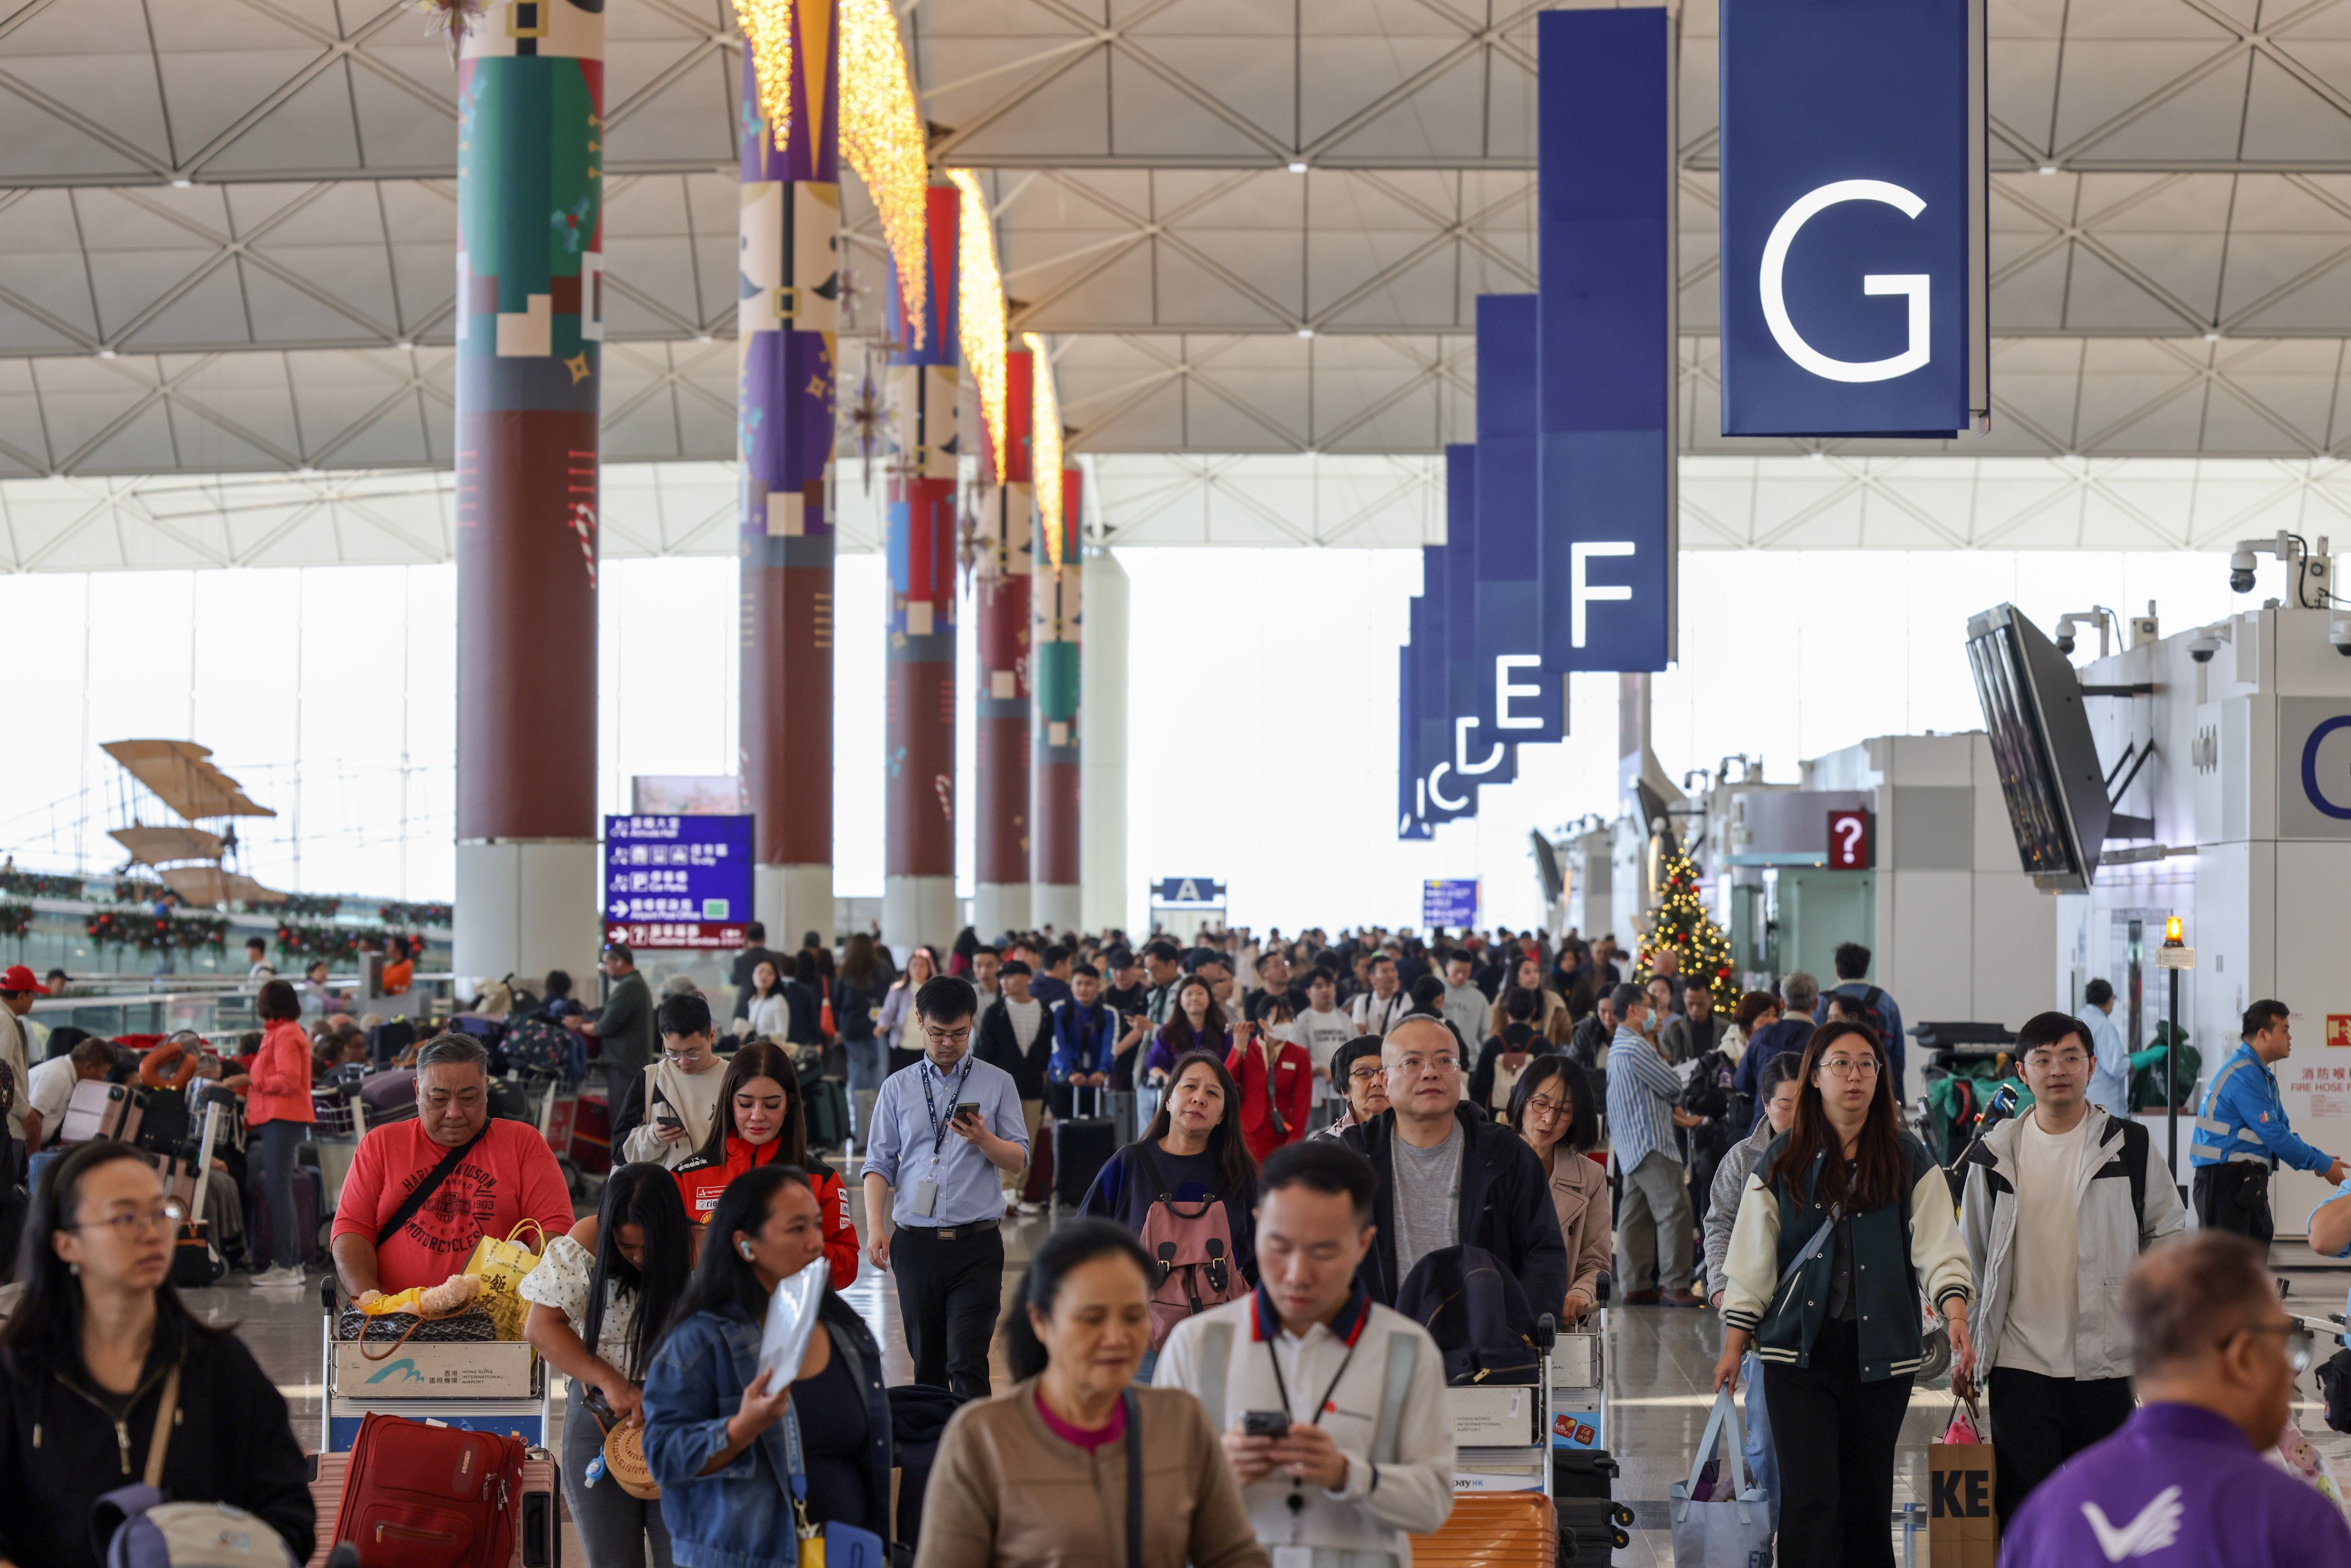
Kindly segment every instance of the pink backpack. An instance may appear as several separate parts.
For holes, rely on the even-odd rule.
[[[1139,1232],[1142,1245],[1155,1261],[1150,1308],[1152,1322],[1151,1349],[1157,1352],[1178,1323],[1208,1308],[1243,1297],[1249,1290],[1240,1272],[1224,1201],[1213,1196],[1193,1203],[1173,1198],[1154,1158],[1148,1140],[1133,1145],[1135,1159],[1129,1164],[1129,1180],[1147,1181],[1158,1189]]]

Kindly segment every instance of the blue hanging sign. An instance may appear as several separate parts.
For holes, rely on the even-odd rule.
[[[1430,821],[1439,823],[1476,815],[1479,778],[1464,772],[1464,717],[1474,718],[1479,684],[1476,653],[1478,602],[1478,462],[1475,445],[1458,443],[1446,448],[1447,541],[1442,549],[1439,570],[1426,580],[1438,593],[1428,620],[1436,659],[1419,717]],[[1515,774],[1514,757],[1482,781],[1500,781]]]
[[[1475,925],[1479,905],[1479,882],[1475,879],[1427,879],[1423,883],[1422,923],[1424,926],[1466,928]]]
[[[1726,435],[1949,437],[1989,413],[1983,0],[1722,0],[1720,10],[1720,192],[1723,428]]]
[[[604,903],[606,939],[648,949],[733,948],[743,946],[751,915],[754,817],[746,815],[633,814],[605,817]]]
[[[1544,10],[1539,25],[1539,396],[1531,402],[1540,444],[1540,676],[1545,721],[1563,721],[1567,671],[1662,671],[1676,655],[1677,534],[1676,490],[1676,159],[1674,143],[1672,26],[1663,8]],[[1480,445],[1484,443],[1486,342],[1480,313]]]
[[[1209,876],[1179,876],[1159,878],[1154,887],[1155,902],[1161,904],[1213,905],[1224,903],[1227,885]]]
[[[1514,780],[1517,745],[1555,742],[1564,738],[1564,706],[1557,682],[1542,678],[1539,477],[1536,421],[1539,308],[1534,295],[1487,295],[1477,298],[1478,388],[1475,502],[1475,570],[1470,704],[1452,716],[1459,730],[1454,767],[1479,786]]]

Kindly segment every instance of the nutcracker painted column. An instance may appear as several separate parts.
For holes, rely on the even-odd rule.
[[[1062,544],[1060,567],[1040,566],[1032,591],[1036,601],[1034,686],[1036,701],[1033,760],[1034,850],[1032,856],[1032,922],[1063,934],[1079,930],[1081,915],[1081,734],[1080,729],[1082,586],[1081,475],[1076,468],[1062,470]]]
[[[889,288],[891,470],[886,512],[889,590],[885,706],[885,866],[882,935],[900,962],[916,943],[932,944],[943,956],[959,925],[955,890],[956,651],[958,379],[956,263],[958,235],[958,194],[952,186],[932,186],[927,193],[927,260],[931,276],[918,334],[893,266]]]
[[[829,945],[835,936],[832,879],[834,520],[831,507],[839,289],[838,0],[795,0],[787,115],[780,150],[774,123],[759,117],[762,100],[751,39],[744,41],[737,296],[740,612],[740,765],[744,799],[756,821],[754,908],[778,951],[793,952],[810,930]]]
[[[455,971],[464,977],[542,976],[552,967],[586,976],[599,950],[597,754],[599,417],[601,398],[603,21],[601,0],[494,0],[471,22],[459,58],[455,423],[457,612]]]
[[[974,925],[985,942],[1029,925],[1030,918],[1030,633],[1034,529],[1031,475],[1031,356],[1017,350],[1006,354],[1005,452],[994,455],[998,486],[988,496],[979,540],[981,573],[976,585],[977,666],[975,807],[977,816]]]

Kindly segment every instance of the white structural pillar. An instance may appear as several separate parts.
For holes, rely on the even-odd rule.
[[[1094,933],[1115,925],[1137,934],[1142,927],[1130,905],[1126,868],[1127,811],[1129,578],[1109,549],[1090,546],[1085,561],[1086,625],[1081,657],[1081,686],[1088,697],[1081,707],[1082,828],[1081,894],[1082,929]]]

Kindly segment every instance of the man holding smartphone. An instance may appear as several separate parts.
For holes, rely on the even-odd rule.
[[[1255,1244],[1260,1283],[1252,1296],[1200,1312],[1177,1325],[1165,1345],[1152,1380],[1155,1387],[1182,1387],[1199,1399],[1219,1430],[1258,1539],[1279,1568],[1324,1560],[1317,1554],[1344,1552],[1410,1562],[1409,1534],[1434,1531],[1450,1516],[1456,1454],[1439,1351],[1418,1323],[1372,1301],[1355,1277],[1372,1241],[1376,1176],[1364,1156],[1335,1140],[1312,1139],[1275,1149],[1261,1167]]]
[[[925,983],[914,998],[916,1022],[925,1043],[923,1059],[888,1076],[877,1095],[862,1179],[871,1259],[877,1269],[896,1271],[901,1314],[917,1383],[947,1388],[963,1398],[984,1397],[990,1390],[987,1353],[1001,1300],[1004,1247],[999,1228],[1006,1203],[1000,1173],[1018,1172],[1026,1165],[1029,1140],[1018,1086],[1011,1075],[970,1053],[977,1001],[973,986],[959,977],[939,976]]]

